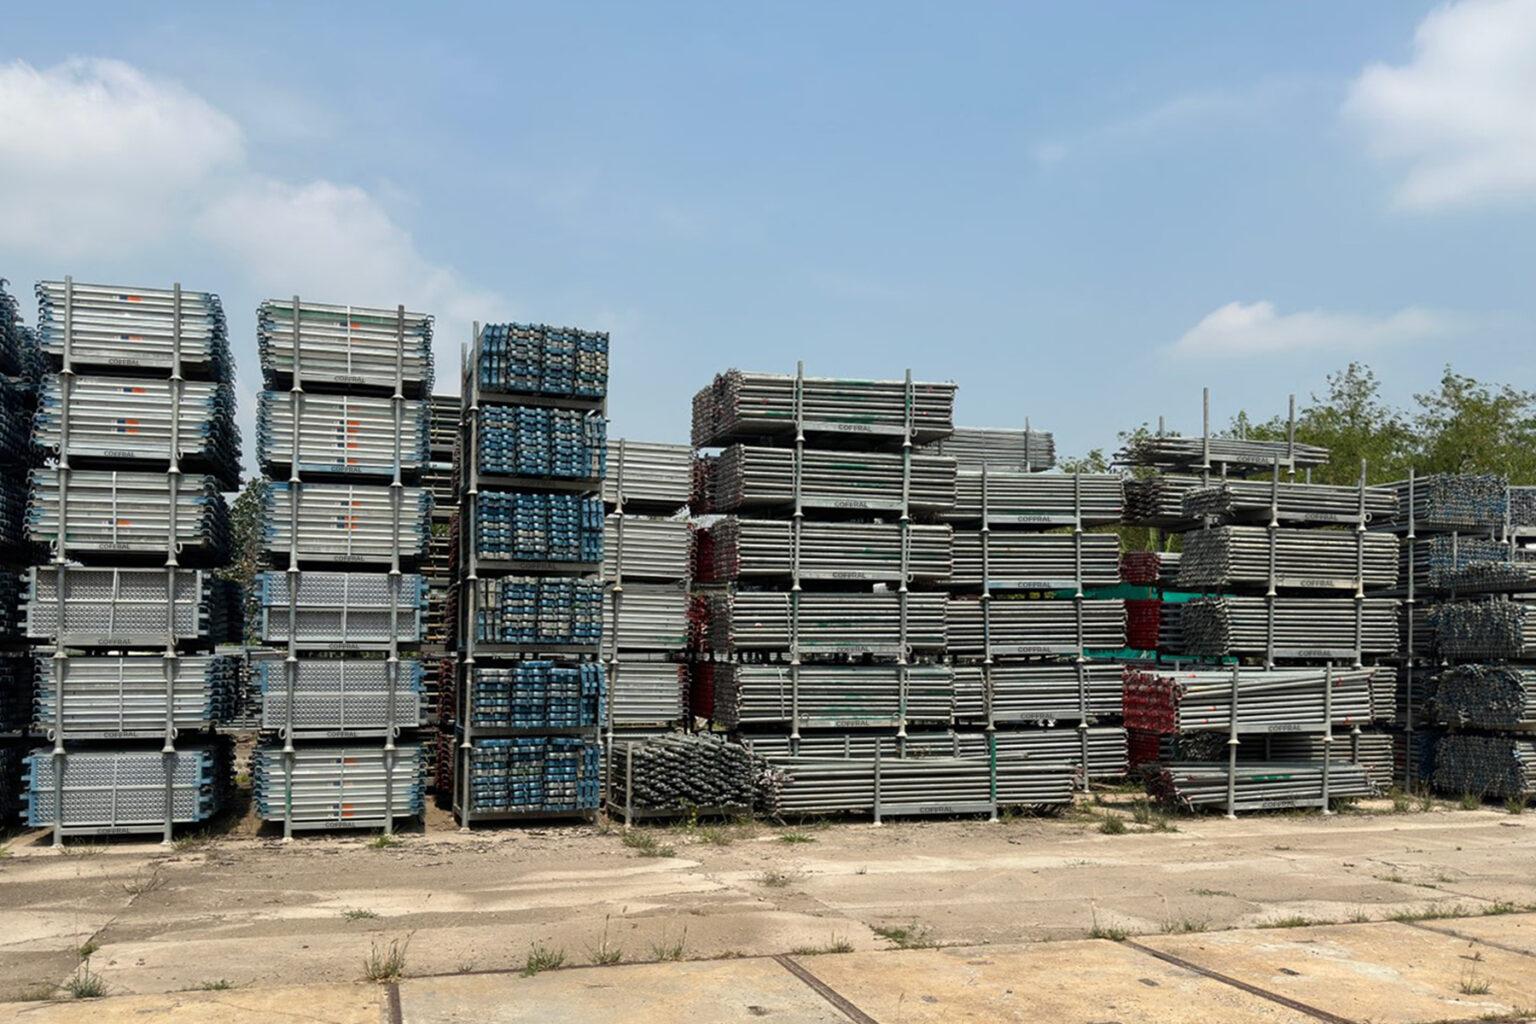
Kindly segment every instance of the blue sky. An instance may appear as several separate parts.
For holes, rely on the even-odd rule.
[[[528,319],[611,330],[613,434],[686,441],[690,395],[726,366],[816,373],[957,379],[962,423],[1051,428],[1065,453],[1113,445],[1116,432],[1165,413],[1174,428],[1198,429],[1200,386],[1212,386],[1216,415],[1282,413],[1288,391],[1308,394],[1353,357],[1371,363],[1397,401],[1434,385],[1441,367],[1527,386],[1536,376],[1536,0],[1488,0],[1445,6],[1397,1],[1348,3],[861,4],[311,5],[72,5],[68,14],[9,21],[0,57],[0,272],[24,298],[39,276],[153,285],[171,279],[222,293],[240,355],[246,433],[259,380],[252,339],[257,301],[298,291],[324,301],[408,305],[437,314],[447,390],[470,319]]]

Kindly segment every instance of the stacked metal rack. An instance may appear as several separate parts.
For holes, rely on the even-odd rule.
[[[19,306],[0,278],[0,458],[15,470],[0,477],[0,822],[14,823],[22,811],[24,761],[28,748],[27,733],[33,717],[33,657],[25,642],[20,610],[21,574],[36,555],[25,538],[25,524],[28,488],[23,469],[32,463],[31,416],[35,404],[40,356],[33,333],[23,324]]]
[[[431,494],[432,506],[427,557],[422,566],[427,586],[424,658],[440,658],[445,654],[449,624],[448,596],[451,590],[452,562],[450,555],[450,521],[459,504],[454,472],[455,447],[460,431],[460,399],[456,396],[433,395],[430,401],[429,434],[429,462],[423,474],[422,485]],[[428,687],[429,706],[435,706],[435,682]]]
[[[427,401],[432,379],[431,317],[396,309],[318,304],[298,297],[264,302],[256,314],[263,372],[271,389],[260,394],[258,456],[267,475],[264,545],[272,568],[258,577],[261,639],[270,649],[254,654],[262,736],[251,758],[256,810],[264,821],[281,824],[285,840],[301,829],[376,828],[390,834],[399,820],[423,815],[427,750],[416,734],[424,720],[421,662],[415,652],[421,641],[426,587],[414,569],[428,549],[431,496],[418,483],[429,459]]]
[[[34,726],[53,743],[29,757],[26,821],[52,829],[55,845],[72,835],[158,833],[169,843],[175,825],[204,821],[219,809],[231,780],[231,749],[211,731],[232,712],[237,667],[231,657],[210,655],[213,645],[239,635],[239,602],[231,586],[205,571],[228,559],[227,513],[219,490],[239,486],[238,451],[224,316],[217,296],[207,293],[78,284],[69,278],[37,285],[41,342],[49,371],[36,417],[36,443],[55,464],[33,473],[27,535],[47,551],[48,564],[32,569],[27,604],[27,636],[49,652],[39,654]]]
[[[603,485],[607,467],[606,418],[608,335],[600,332],[526,324],[476,325],[462,366],[462,408],[457,469],[459,504],[454,542],[455,568],[451,717],[439,722],[438,791],[465,829],[480,822],[596,816],[600,798],[601,731],[606,715],[608,681],[602,667]]]

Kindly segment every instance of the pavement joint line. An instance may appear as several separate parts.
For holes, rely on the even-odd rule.
[[[1402,921],[1401,923],[1433,933],[1451,937],[1511,953],[1536,959],[1536,954],[1528,950],[1496,940],[1474,936],[1450,927],[1442,928],[1436,928],[1424,922],[1412,921]],[[1453,920],[1466,920],[1470,918],[1452,919]]]
[[[815,975],[808,969],[787,954],[779,954],[772,958],[789,972],[820,995],[855,1024],[880,1024],[878,1022]]]
[[[1178,967],[1185,969],[1275,1003],[1329,1024],[1356,1024],[1352,1020],[1309,1005],[1200,965],[1173,954],[1143,945],[1131,939],[1124,939],[1121,943],[1147,955]]]
[[[404,1024],[400,988],[398,982],[390,982],[385,985],[384,1015],[386,1019],[386,1024]]]

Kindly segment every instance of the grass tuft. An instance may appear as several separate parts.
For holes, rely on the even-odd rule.
[[[370,910],[359,908],[351,908],[342,911],[341,916],[348,921],[366,920],[377,919],[380,915]]]
[[[403,974],[406,964],[406,957],[410,936],[403,939],[392,940],[385,946],[381,947],[376,942],[371,945],[370,952],[364,961],[364,978],[369,981],[384,983],[398,980]]]
[[[660,941],[651,943],[651,952],[654,960],[666,962],[671,961],[680,961],[685,958],[687,930],[685,926],[681,935],[675,942],[669,940],[664,931]]]
[[[779,834],[779,841],[788,844],[798,844],[811,843],[816,841],[813,837],[804,832],[792,831]]]
[[[641,857],[662,858],[669,858],[675,856],[675,847],[660,844],[654,835],[648,832],[636,830],[630,830],[623,833],[622,842],[625,847],[635,850]]]
[[[1261,923],[1259,927],[1278,928],[1294,928],[1305,927],[1320,923],[1301,915],[1291,915],[1271,921]]]
[[[1460,809],[1465,810],[1476,810],[1481,808],[1483,804],[1481,796],[1470,793],[1465,793],[1460,797],[1459,804]]]
[[[101,976],[90,968],[89,960],[82,960],[75,972],[62,988],[71,998],[80,999],[99,998],[107,995],[107,987]]]
[[[1117,816],[1106,816],[1101,820],[1098,831],[1104,834],[1111,835],[1119,835],[1124,834],[1127,830],[1125,822],[1123,819]]]
[[[769,888],[783,888],[802,877],[799,872],[775,868],[770,868],[764,870],[758,877],[759,883]]]
[[[162,887],[164,883],[163,879],[158,868],[153,868],[147,875],[144,868],[139,868],[131,879],[123,884],[124,891],[131,896],[136,897],[150,893]]]
[[[606,915],[603,929],[599,943],[596,947],[588,947],[589,961],[594,965],[608,966],[619,963],[623,957],[623,952],[621,948],[609,944],[609,931],[611,920],[611,915]]]
[[[1182,918],[1180,919],[1164,921],[1162,928],[1163,934],[1187,934],[1205,932],[1209,927],[1209,922],[1204,919]]]
[[[192,989],[195,991],[223,991],[232,989],[234,987],[232,983],[223,978],[213,980],[205,981],[198,984]]]
[[[381,850],[389,849],[402,844],[402,840],[393,834],[381,833],[370,840],[368,844],[370,848]]]
[[[1522,797],[1513,797],[1506,800],[1504,805],[1506,812],[1512,815],[1519,815],[1524,813],[1527,805],[1526,800]]]
[[[935,945],[931,930],[928,926],[919,923],[915,920],[905,925],[885,925],[871,927],[874,934],[895,944],[898,948],[907,949],[929,948]]]
[[[850,953],[854,951],[854,945],[843,937],[834,933],[827,945],[816,947],[796,947],[791,950],[791,954],[799,956],[810,956],[845,953]]]
[[[566,959],[564,949],[553,949],[536,942],[531,945],[521,974],[526,977],[532,976],[544,971],[557,969],[564,965]]]

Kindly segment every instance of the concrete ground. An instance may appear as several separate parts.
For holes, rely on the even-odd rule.
[[[0,1001],[0,1021],[218,1020],[566,1022],[606,1019],[689,1021],[1171,1021],[1412,1021],[1514,1019],[1536,1005],[1536,816],[1443,804],[1394,813],[1384,801],[1366,813],[1136,821],[1125,807],[1087,807],[1062,818],[775,827],[766,824],[624,831],[582,827],[460,833],[441,826],[383,845],[363,836],[307,836],[288,844],[248,833],[163,847],[138,841],[72,846],[61,854],[23,835],[0,858]],[[109,998],[75,1001],[69,988],[102,988]],[[370,972],[403,975],[395,984],[367,984]]]

